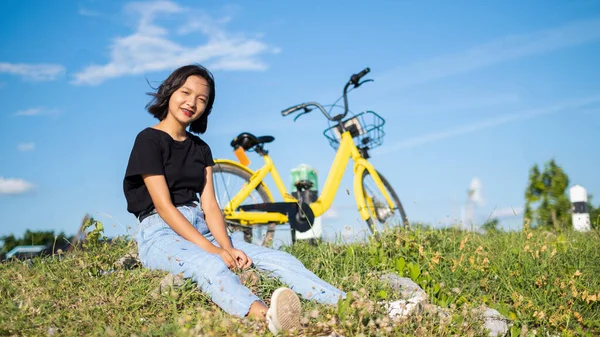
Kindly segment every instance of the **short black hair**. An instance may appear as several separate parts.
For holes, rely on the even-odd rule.
[[[171,73],[167,79],[163,81],[156,91],[148,94],[154,98],[146,105],[147,111],[160,121],[167,117],[168,111],[170,96],[183,85],[189,76],[197,75],[203,78],[207,81],[210,91],[205,110],[199,118],[190,124],[190,132],[203,134],[207,130],[208,116],[211,112],[215,98],[215,84],[213,76],[209,70],[202,66],[194,64],[180,67]]]

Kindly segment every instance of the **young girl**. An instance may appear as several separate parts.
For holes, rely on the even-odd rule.
[[[176,70],[160,85],[146,109],[161,122],[141,131],[137,136],[131,152],[124,180],[124,189],[128,211],[136,216],[140,222],[140,227],[136,235],[140,260],[147,268],[162,270],[193,279],[204,293],[209,294],[212,300],[227,313],[240,317],[249,316],[267,320],[269,328],[273,333],[299,327],[301,307],[297,292],[304,298],[333,305],[345,294],[306,269],[296,258],[284,252],[247,243],[241,240],[232,240],[226,230],[224,219],[214,194],[212,173],[213,159],[210,148],[204,141],[192,133],[201,134],[205,132],[215,97],[215,84],[211,73],[201,65],[187,65]],[[291,287],[277,289],[272,295],[270,308],[244,285],[231,270],[235,268],[248,269],[251,265],[270,272]]]

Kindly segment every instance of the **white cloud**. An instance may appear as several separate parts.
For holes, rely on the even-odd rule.
[[[57,64],[42,64],[6,63],[0,62],[0,73],[7,73],[20,76],[26,80],[37,81],[50,81],[55,80],[65,73],[65,67]]]
[[[14,114],[16,116],[33,116],[42,114],[43,110],[40,108],[29,108],[31,109],[21,110],[19,111]]]
[[[32,184],[22,179],[10,179],[12,178],[6,179],[0,176],[0,195],[4,194],[8,195],[9,194],[21,194],[27,192],[33,188]]]
[[[29,143],[22,143],[18,144],[17,149],[22,152],[30,151],[34,150],[35,146],[35,143],[31,142],[27,142]]]
[[[175,68],[189,63],[203,63],[212,70],[264,70],[267,66],[258,56],[268,52],[273,53],[278,51],[258,39],[231,34],[223,28],[230,18],[216,20],[205,14],[189,8],[184,8],[171,1],[157,1],[141,3],[130,3],[125,8],[127,13],[138,20],[136,30],[128,36],[115,38],[110,48],[110,61],[103,65],[91,65],[75,75],[72,83],[82,85],[92,85],[99,84],[108,79],[128,75],[132,75]],[[155,23],[156,18],[164,19],[175,13],[177,21],[186,23],[174,31],[181,36],[198,32],[207,39],[203,44],[193,45],[194,37],[188,38],[189,43],[181,44],[169,38],[169,30]]]
[[[486,120],[469,124],[448,130],[430,133],[404,140],[380,150],[374,154],[378,155],[388,154],[402,149],[411,148],[418,146],[472,133],[483,130],[499,126],[519,120],[533,118],[561,111],[583,108],[590,104],[600,102],[600,95],[583,98],[580,98],[558,103],[548,107],[530,110],[504,115]]]
[[[489,219],[498,218],[516,216],[523,214],[524,210],[525,209],[521,206],[518,206],[514,207],[508,207],[497,209],[495,209],[491,214]]]
[[[55,115],[59,114],[59,110],[55,109],[47,109],[40,107],[35,107],[37,108],[32,108],[18,111],[14,113],[14,116],[25,116],[29,117],[33,116],[50,115]]]
[[[526,34],[507,36],[476,46],[464,51],[451,54],[447,54],[417,62],[403,67],[392,70],[377,80],[384,80],[394,84],[396,88],[409,86],[428,82],[434,80],[448,77],[516,59],[581,45],[595,41],[600,40],[600,18],[573,22],[554,28],[536,31]]]

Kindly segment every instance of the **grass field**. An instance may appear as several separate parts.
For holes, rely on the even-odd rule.
[[[477,336],[486,334],[480,318],[472,310],[484,305],[495,309],[511,320],[510,336],[600,336],[600,234],[595,231],[587,233],[567,232],[558,234],[544,231],[527,229],[521,232],[495,232],[480,234],[451,229],[433,230],[421,228],[408,231],[400,230],[386,233],[377,241],[348,244],[320,243],[317,247],[302,243],[283,248],[297,257],[310,269],[329,282],[350,294],[334,308],[303,301],[303,328],[297,335],[320,336],[332,333],[348,336],[402,335],[413,336]],[[110,244],[99,243],[91,244],[86,249],[24,262],[15,261],[0,264],[0,335],[32,335],[76,336],[87,335],[122,336],[172,335],[181,336],[260,336],[269,334],[265,324],[247,319],[240,320],[226,315],[190,282],[157,296],[152,295],[166,274],[139,267],[128,269],[114,265],[126,252],[135,251],[135,244],[125,238],[118,238]],[[379,302],[396,299],[393,291],[380,281],[381,273],[392,272],[412,279],[429,294],[429,302],[446,309],[452,314],[449,320],[425,311],[402,320],[390,321]],[[248,286],[268,303],[270,293],[282,283],[260,272],[258,282],[248,281]]]

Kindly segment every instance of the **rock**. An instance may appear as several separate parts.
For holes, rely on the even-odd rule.
[[[416,298],[421,302],[426,301],[427,299],[427,295],[423,289],[413,281],[409,278],[405,278],[393,273],[386,273],[381,276],[381,280],[385,283],[389,285],[392,289],[400,293],[401,299],[406,300]]]
[[[497,311],[496,309],[487,308],[484,312],[485,325],[486,329],[490,330],[489,336],[491,337],[502,336],[506,335],[508,331],[508,323],[507,325],[508,320]]]
[[[139,267],[141,267],[141,263],[138,257],[137,253],[128,253],[122,257],[116,262],[115,261],[115,266],[116,268],[129,270]]]
[[[407,300],[399,300],[391,302],[384,304],[385,307],[388,313],[388,316],[392,319],[397,319],[406,317],[416,312],[416,313],[420,312],[422,308],[421,303],[416,299],[411,299]]]
[[[404,278],[392,273],[386,273],[381,276],[381,280],[400,294],[401,299],[383,304],[388,312],[388,316],[393,319],[406,317],[416,312],[421,312],[423,305],[427,301],[428,297],[424,290],[409,278]]]
[[[449,322],[451,318],[449,310],[441,308],[435,305],[427,303],[428,297],[424,290],[410,279],[401,277],[393,273],[386,273],[381,276],[381,280],[396,291],[400,293],[401,299],[396,301],[385,304],[389,317],[393,319],[405,317],[414,313],[421,311],[438,314],[442,322]],[[493,337],[505,336],[508,332],[508,327],[509,320],[500,314],[497,310],[485,307],[476,310],[476,314],[480,315],[484,321],[484,327],[490,331],[488,336]]]
[[[510,321],[500,314],[497,310],[483,306],[481,309],[476,309],[477,313],[481,315],[484,320],[484,327],[490,331],[488,336],[492,337],[505,336],[508,331],[508,322]]]
[[[151,293],[152,297],[156,298],[159,294],[163,294],[171,290],[171,289],[175,289],[181,287],[184,283],[184,278],[180,275],[175,275],[170,273],[164,277],[161,282],[159,286]]]

